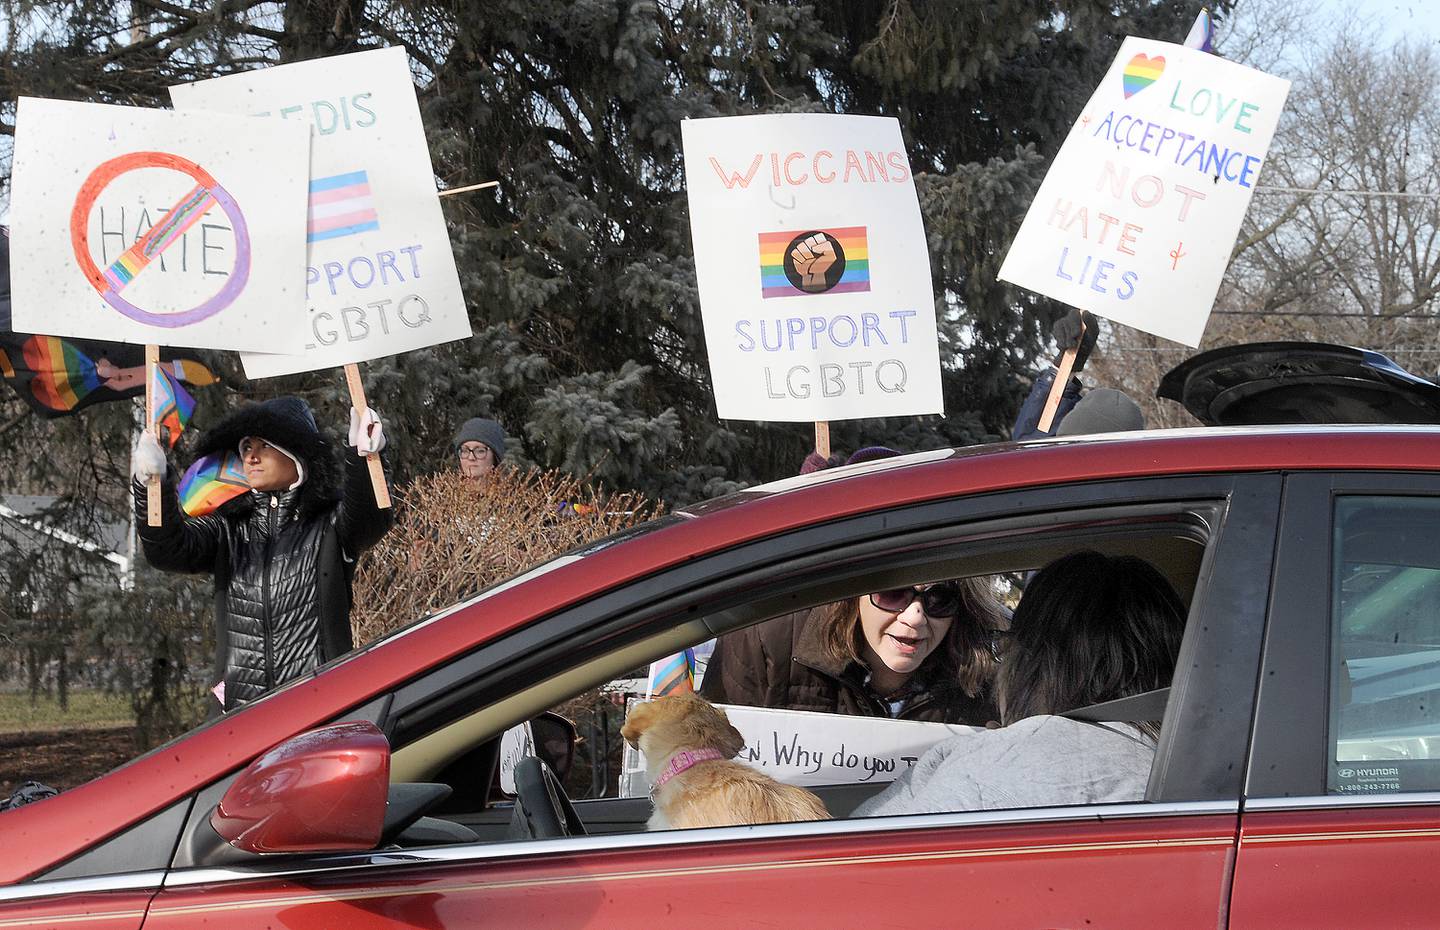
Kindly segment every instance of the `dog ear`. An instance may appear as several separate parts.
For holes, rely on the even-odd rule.
[[[745,746],[745,742],[741,733],[729,721],[723,711],[719,711],[722,723],[723,737],[720,743],[716,748],[725,754],[725,758],[730,759],[735,757]]]
[[[637,705],[630,710],[621,729],[621,737],[634,748],[639,749],[638,745],[640,737],[649,725],[650,719],[654,712],[651,702],[644,702]]]

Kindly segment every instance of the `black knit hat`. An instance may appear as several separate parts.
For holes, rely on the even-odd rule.
[[[201,436],[196,449],[197,458],[214,452],[235,450],[245,437],[258,437],[292,455],[302,463],[306,476],[303,488],[316,504],[333,499],[339,487],[338,465],[335,458],[334,445],[318,427],[312,411],[304,400],[295,396],[283,396],[262,402],[246,404],[228,414]]]
[[[468,441],[478,441],[493,449],[496,464],[503,459],[505,451],[505,430],[496,420],[482,418],[473,418],[466,421],[457,432],[454,438],[454,447],[457,451]]]

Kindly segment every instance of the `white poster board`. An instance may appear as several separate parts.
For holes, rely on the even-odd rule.
[[[1044,180],[1000,269],[1000,278],[1096,314],[1193,347],[1198,346],[1289,90],[1289,82],[1195,49],[1130,36],[1069,133]]]
[[[277,350],[299,338],[304,300],[304,211],[298,200],[306,188],[309,139],[297,126],[276,125],[257,128],[241,118],[23,97],[18,102],[10,215],[13,325],[17,331],[137,343],[217,349]]]
[[[890,783],[910,768],[929,747],[949,737],[984,729],[979,727],[718,704],[745,739],[745,747],[734,759],[768,774],[784,783],[802,786]],[[622,764],[621,797],[642,796],[648,792],[642,755],[628,746]]]
[[[771,421],[817,421],[943,413],[934,304],[927,245],[914,183],[897,120],[879,117],[796,114],[686,120],[681,123],[696,273],[717,410],[720,418]]]
[[[256,378],[341,366],[469,337],[471,333],[448,235],[435,189],[435,181],[405,49],[396,47],[268,68],[170,88],[175,108],[269,117],[265,124],[290,122],[314,127],[308,195],[307,259],[302,262],[309,308],[302,331],[287,349],[289,356],[244,356],[246,375]]]

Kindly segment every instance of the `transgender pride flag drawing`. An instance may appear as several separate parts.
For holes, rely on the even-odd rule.
[[[379,229],[378,220],[366,171],[362,170],[311,180],[309,187],[309,201],[307,242],[317,242]]]

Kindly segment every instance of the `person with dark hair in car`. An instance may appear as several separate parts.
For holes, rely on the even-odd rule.
[[[1143,800],[1155,749],[1159,722],[1092,722],[1060,716],[1069,711],[1154,691],[1169,686],[1183,633],[1186,608],[1164,577],[1142,559],[1082,550],[1052,562],[1033,576],[1014,614],[1001,653],[995,688],[1003,727],[958,735],[932,746],[907,773],[855,810],[857,816],[1030,807]]]

